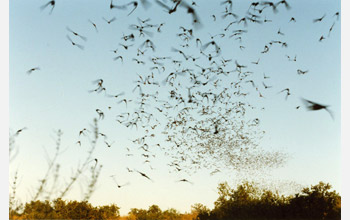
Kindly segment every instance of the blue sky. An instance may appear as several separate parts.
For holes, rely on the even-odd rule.
[[[95,108],[102,109],[106,114],[105,119],[99,121],[100,130],[108,135],[108,142],[115,142],[110,149],[101,140],[94,154],[103,166],[97,189],[91,198],[92,204],[104,204],[115,203],[122,207],[122,213],[127,213],[131,207],[144,208],[156,203],[162,208],[173,207],[181,211],[188,211],[193,203],[199,202],[212,207],[217,195],[215,190],[219,182],[226,181],[234,183],[242,180],[229,168],[214,176],[209,176],[209,171],[204,169],[193,175],[170,173],[167,165],[169,159],[157,154],[157,160],[151,164],[157,170],[150,170],[140,157],[125,157],[127,147],[131,147],[130,140],[138,136],[139,130],[125,128],[115,122],[115,115],[132,109],[132,105],[127,108],[113,100],[87,91],[95,88],[93,80],[103,78],[105,86],[113,94],[125,91],[131,99],[135,98],[133,81],[138,79],[137,73],[149,71],[150,62],[143,66],[131,61],[135,54],[120,47],[118,43],[124,43],[121,37],[132,32],[127,25],[137,23],[137,17],[144,19],[151,17],[150,23],[166,22],[160,35],[156,33],[151,39],[156,43],[156,53],[181,58],[169,50],[173,44],[176,49],[181,41],[173,35],[180,33],[179,26],[191,27],[190,16],[180,10],[170,16],[155,4],[147,10],[139,7],[128,17],[126,11],[108,9],[110,1],[59,1],[50,16],[47,8],[41,12],[39,8],[46,1],[10,1],[9,10],[9,125],[10,133],[27,126],[16,142],[20,153],[9,165],[10,180],[14,171],[18,169],[20,180],[19,193],[24,202],[30,198],[30,191],[35,189],[38,180],[46,171],[45,148],[51,156],[54,151],[54,130],[61,129],[63,133],[62,146],[67,149],[59,158],[62,168],[61,176],[68,180],[72,170],[86,157],[87,140],[82,139],[82,147],[76,145],[79,131],[90,124],[96,115]],[[340,1],[300,1],[291,1],[291,11],[279,6],[279,13],[273,14],[270,9],[263,15],[274,22],[263,24],[233,25],[231,30],[244,28],[249,30],[240,43],[230,38],[219,39],[223,57],[247,65],[254,74],[253,79],[260,83],[264,73],[272,78],[265,81],[274,87],[269,91],[262,90],[267,98],[262,100],[252,94],[248,96],[247,101],[266,110],[250,113],[261,119],[261,126],[266,132],[259,145],[264,149],[278,149],[291,155],[284,167],[268,171],[258,177],[275,183],[292,181],[306,186],[321,181],[329,182],[337,191],[341,193],[341,90],[340,41],[341,19],[337,20],[333,15],[340,10]],[[229,19],[222,20],[220,16],[224,8],[217,2],[204,3],[198,1],[198,11],[203,27],[194,33],[204,42],[208,42],[211,34],[222,33]],[[334,122],[326,111],[307,111],[300,100],[301,97],[323,104],[329,105],[335,117]],[[72,39],[85,46],[84,50],[73,47],[67,39],[67,26],[89,39],[85,42],[70,35]],[[259,53],[270,40],[280,40],[288,43],[288,47],[273,46],[268,54]],[[240,16],[244,16],[250,1],[237,1],[232,10]],[[125,166],[145,171],[154,179],[153,183],[135,174],[128,174]],[[78,183],[66,198],[82,199]],[[119,183],[130,182],[128,186],[118,190],[109,175],[117,175]],[[115,54],[110,51],[118,48],[118,54],[124,55],[125,62],[113,61]],[[292,94],[286,102],[283,94],[276,94],[284,88],[289,88]],[[182,178],[188,178],[194,185],[174,182]],[[134,51],[147,37],[135,40]],[[297,62],[289,62],[285,55],[297,56]],[[313,24],[312,20],[326,14],[322,22]],[[109,25],[101,17],[109,19],[115,16],[117,20]],[[37,66],[41,68],[29,75],[25,71]],[[309,70],[306,75],[298,75],[296,69]],[[89,19],[98,25],[98,34],[88,21]],[[260,58],[260,64],[255,66],[250,63]],[[218,20],[214,23],[210,14],[216,14]],[[334,21],[334,28],[328,38],[328,31]],[[276,34],[279,28],[285,35],[280,37]],[[197,63],[206,65],[203,56]],[[321,35],[327,36],[323,42],[318,41]],[[290,17],[295,17],[296,23],[289,22]],[[245,50],[239,50],[239,45],[245,45]],[[63,178],[59,183],[64,186]],[[84,177],[80,182],[84,186]],[[155,73],[160,78],[165,76]],[[166,87],[158,91],[166,91]],[[113,107],[108,111],[107,106]]]

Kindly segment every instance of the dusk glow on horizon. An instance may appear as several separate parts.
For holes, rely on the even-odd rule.
[[[341,195],[341,13],[341,1],[313,0],[275,1],[271,3],[263,1],[136,0],[72,1],[17,0],[9,2],[9,120],[10,140],[9,173],[10,191],[14,177],[19,178],[15,196],[23,203],[36,199],[45,200],[61,197],[66,200],[86,200],[96,206],[115,204],[120,208],[120,215],[127,215],[132,208],[148,209],[154,203],[164,210],[173,208],[182,213],[191,211],[191,206],[199,202],[212,210],[218,197],[218,184],[226,182],[233,187],[245,181],[253,182],[260,187],[277,191],[282,195],[291,195],[322,181],[329,184]],[[46,188],[40,192],[40,184]]]

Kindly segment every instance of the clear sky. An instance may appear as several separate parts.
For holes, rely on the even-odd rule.
[[[54,10],[49,15],[50,7],[39,10],[47,1],[35,0],[31,1],[17,0],[9,3],[9,121],[10,134],[22,128],[27,127],[16,140],[18,154],[9,166],[9,179],[18,169],[20,183],[18,192],[23,201],[31,200],[31,192],[35,191],[39,179],[45,174],[47,167],[45,151],[50,155],[55,154],[55,130],[62,129],[62,148],[66,150],[60,155],[57,162],[62,165],[58,187],[63,187],[73,171],[86,157],[89,146],[88,139],[78,136],[80,129],[89,128],[93,118],[98,117],[95,109],[101,109],[105,114],[105,118],[99,121],[100,131],[108,136],[106,142],[115,144],[108,148],[101,137],[93,156],[103,165],[96,190],[89,201],[95,205],[115,203],[121,207],[121,213],[125,214],[132,208],[146,208],[155,203],[163,209],[172,207],[182,211],[188,211],[193,203],[202,203],[211,208],[217,197],[216,188],[219,182],[239,183],[243,178],[230,167],[222,168],[220,173],[210,176],[210,171],[204,168],[192,175],[170,172],[169,159],[160,150],[151,164],[153,171],[140,154],[139,147],[130,141],[142,134],[142,129],[131,129],[116,123],[116,116],[124,112],[133,112],[136,105],[130,104],[127,108],[112,98],[106,98],[103,93],[88,93],[97,86],[91,82],[102,78],[109,94],[125,93],[124,98],[135,100],[139,93],[133,91],[138,74],[149,74],[153,65],[147,56],[170,56],[174,59],[182,59],[181,55],[171,52],[171,47],[182,49],[179,45],[185,43],[175,36],[183,31],[179,27],[192,28],[191,18],[181,6],[174,14],[169,14],[151,0],[152,4],[146,11],[141,5],[128,17],[131,6],[125,10],[109,9],[110,1],[57,1]],[[247,116],[258,117],[265,134],[259,144],[262,149],[282,151],[290,156],[282,168],[265,171],[262,175],[248,178],[264,183],[273,183],[279,187],[293,182],[306,186],[323,181],[328,182],[341,193],[341,87],[340,45],[341,21],[333,15],[341,10],[340,1],[296,0],[290,2],[291,10],[279,4],[277,14],[267,7],[259,19],[273,20],[259,25],[249,21],[247,26],[235,23],[225,32],[224,28],[235,19],[229,16],[225,20],[221,16],[226,8],[217,1],[196,1],[197,6],[193,6],[199,15],[202,27],[194,30],[195,38],[190,42],[191,46],[184,50],[200,59],[195,63],[206,67],[211,64],[200,54],[194,39],[200,38],[203,44],[212,40],[210,36],[224,32],[226,37],[215,36],[214,40],[218,43],[222,50],[217,62],[224,58],[233,60],[229,65],[232,70],[236,68],[234,61],[247,66],[253,73],[252,78],[265,98],[258,97],[255,89],[248,89],[249,94],[244,100],[258,107]],[[138,24],[137,16],[142,19],[150,18],[149,24],[165,23],[160,34],[155,28],[151,29],[153,36],[139,37],[138,32],[129,28],[129,24]],[[307,111],[300,97],[330,106],[334,119],[325,111]],[[87,176],[83,176],[67,195],[66,199],[81,199]],[[234,1],[232,11],[240,18],[245,17],[251,1]],[[148,37],[155,43],[156,50],[153,54],[149,47],[145,57],[136,57],[137,49]],[[167,74],[176,70],[170,62],[165,62],[165,72],[159,73],[154,69],[154,76],[161,82]],[[288,47],[284,48],[277,44],[272,45],[268,53],[261,53],[271,40],[287,42]],[[129,173],[126,167],[147,173],[154,181],[150,181],[135,173]],[[241,36],[242,41],[229,36],[237,29],[249,30]],[[119,184],[131,183],[119,190],[110,175],[115,175]],[[135,34],[135,41],[123,41],[122,35]],[[67,27],[86,37],[86,42],[69,32]],[[85,47],[81,50],[70,43],[66,36]],[[170,86],[161,84],[158,92],[166,94]],[[162,145],[166,145],[158,128],[156,140]],[[285,93],[278,93],[288,87],[291,94],[285,101]],[[199,68],[188,62],[185,66],[198,72]],[[102,18],[110,19],[116,17],[114,22],[108,24]],[[270,89],[263,89],[262,82],[274,87]],[[134,45],[126,51],[120,44]],[[143,60],[146,64],[137,64],[132,58]],[[309,71],[304,75],[298,74],[296,69]],[[123,63],[112,58],[123,55]],[[28,70],[35,67],[41,68],[27,75]],[[127,146],[135,156],[127,157]],[[194,183],[175,182],[184,178]],[[314,23],[313,20],[324,16],[323,21]],[[119,6],[129,1],[114,1]],[[97,33],[89,19],[97,25]],[[292,60],[296,55],[296,61],[288,61],[287,54]],[[264,72],[270,78],[263,81]],[[289,22],[292,16],[297,22]],[[259,59],[259,65],[251,64]],[[81,139],[81,147],[75,143]],[[187,90],[183,85],[182,89],[186,94]],[[320,42],[321,35],[326,38]],[[284,35],[277,34],[279,29]],[[213,48],[208,47],[206,54]],[[160,106],[154,102],[151,106]],[[334,24],[330,35],[329,29]],[[112,52],[118,48],[117,54]],[[240,44],[246,48],[240,49]]]

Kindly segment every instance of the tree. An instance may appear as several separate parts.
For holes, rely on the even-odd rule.
[[[175,209],[173,208],[169,208],[171,209],[165,210],[162,214],[162,216],[164,220],[181,220],[182,215]]]
[[[195,203],[197,204],[192,205],[192,213],[196,214],[196,218],[194,219],[209,219],[210,213],[210,209],[208,208],[204,205],[200,203]]]
[[[165,211],[163,211],[156,205],[151,205],[148,210],[143,209],[139,209],[133,208],[129,213],[128,220],[179,220],[183,217],[182,216],[177,210],[173,209],[172,208]]]
[[[280,196],[277,192],[275,193],[270,190],[257,188],[253,183],[245,182],[233,189],[225,182],[218,185],[218,192],[219,196],[214,204],[215,206],[213,210],[200,211],[204,209],[199,204],[195,207],[198,211],[197,219],[203,220],[246,219],[329,219],[340,219],[341,209],[341,196],[335,191],[330,191],[331,186],[322,182],[309,188],[305,188],[299,193],[292,196]]]
[[[334,191],[330,191],[331,187],[332,188],[330,184],[322,182],[318,182],[320,183],[309,188],[304,188],[301,194],[296,194],[294,198],[290,201],[291,205],[291,209],[295,211],[294,213],[299,217],[305,217],[317,219],[335,219],[340,218],[341,210],[341,198],[339,194]]]
[[[112,219],[118,219],[120,216],[119,211],[119,207],[113,204],[108,206],[94,207],[86,201],[79,202],[77,201],[71,201],[67,202],[59,198],[51,202],[47,201],[42,201],[38,200],[27,203],[25,205],[23,213],[18,213],[10,219]]]

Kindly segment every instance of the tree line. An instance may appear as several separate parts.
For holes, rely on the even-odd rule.
[[[230,219],[243,220],[257,219],[261,220],[298,219],[341,219],[341,196],[335,190],[331,191],[331,185],[327,183],[321,182],[310,187],[303,188],[299,193],[287,196],[265,189],[261,189],[253,183],[245,182],[239,185],[235,188],[230,187],[227,182],[218,184],[218,198],[214,203],[214,207],[212,210],[200,203],[192,205],[191,213],[182,213],[172,208],[162,211],[158,205],[152,205],[147,209],[132,208],[127,216],[120,216],[119,208],[116,204],[94,207],[87,201],[66,201],[59,198],[52,201],[45,200],[43,201],[39,200],[31,201],[17,207],[9,206],[9,219],[108,219],[112,220],[116,219],[123,220],[225,220]]]
[[[214,203],[215,207],[211,210],[204,207],[198,210],[199,212],[197,219],[204,220],[213,220],[236,219],[241,220],[258,219],[262,220],[287,219],[341,219],[341,196],[335,191],[331,191],[331,184],[320,182],[316,185],[302,189],[301,192],[291,196],[279,195],[276,191],[275,193],[270,190],[261,190],[253,184],[246,181],[235,189],[233,189],[226,183],[222,183],[218,185],[219,197]]]

